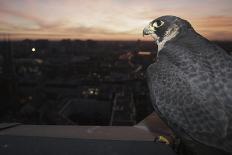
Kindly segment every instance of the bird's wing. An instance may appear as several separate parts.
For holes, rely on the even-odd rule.
[[[181,70],[173,64],[165,57],[161,57],[157,64],[153,64],[147,69],[148,85],[150,90],[150,94],[154,108],[158,110],[161,115],[161,117],[165,119],[170,127],[176,131],[178,131],[179,136],[181,136],[182,132],[188,135],[192,138],[202,143],[213,146],[221,144],[227,135],[228,119],[225,112],[224,106],[218,102],[214,96],[206,96],[200,92],[189,83],[187,78],[186,78]]]

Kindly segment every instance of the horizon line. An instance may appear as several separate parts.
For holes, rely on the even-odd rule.
[[[137,40],[144,41],[153,41],[152,38],[148,37],[144,37],[141,35],[125,36],[125,38],[121,37],[116,37],[114,40],[113,38],[101,37],[84,38],[78,37],[80,38],[71,35],[65,34],[32,34],[14,33],[10,33],[0,32],[0,41],[9,40],[15,41],[32,40],[32,41],[41,40],[57,41],[66,40],[78,40],[85,41],[89,40],[100,41],[139,41]],[[232,40],[232,38],[219,39],[207,37],[201,34],[200,35],[209,40],[212,41],[231,42]],[[27,37],[23,37],[24,36],[28,36]],[[23,36],[21,37],[19,36]],[[36,37],[33,37],[34,36]]]
[[[145,42],[152,42],[155,40],[149,39],[138,39],[140,38],[136,39],[93,39],[89,38],[85,39],[73,38],[61,38],[57,39],[45,38],[39,38],[33,39],[29,38],[21,39],[15,39],[4,37],[6,38],[0,38],[0,41],[27,41],[25,40],[34,41],[39,41],[43,40],[50,41],[61,41],[65,40],[76,41],[98,41],[105,42],[103,41],[108,42],[109,41],[122,42],[130,42],[130,41],[134,42],[138,41]],[[223,40],[210,39],[206,38],[207,39],[210,41],[217,42],[232,42],[232,39],[230,40],[227,39]]]

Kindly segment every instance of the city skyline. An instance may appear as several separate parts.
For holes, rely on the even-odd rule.
[[[136,0],[87,0],[45,0],[13,0],[9,1],[5,0],[0,0],[1,4],[0,9],[0,35],[9,34],[11,39],[15,40],[28,39],[49,39],[53,40],[66,39],[83,39],[106,40],[135,40],[139,39],[144,40],[152,40],[149,38],[142,38],[142,29],[148,22],[162,15],[174,15],[179,16],[191,22],[196,31],[211,40],[232,40],[232,0],[207,0],[203,1],[197,0],[193,1],[189,0],[146,0],[142,1]]]

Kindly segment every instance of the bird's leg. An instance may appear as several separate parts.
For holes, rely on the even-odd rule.
[[[181,143],[181,139],[177,137],[172,138],[175,140],[173,140],[172,149],[176,152],[180,152]]]

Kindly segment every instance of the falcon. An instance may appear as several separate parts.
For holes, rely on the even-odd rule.
[[[174,132],[180,139],[193,141],[205,146],[230,153],[232,153],[232,57],[225,51],[196,32],[188,21],[175,16],[162,16],[150,22],[143,30],[143,35],[151,35],[158,46],[157,60],[147,68],[147,81],[153,106],[156,112],[161,118]]]

